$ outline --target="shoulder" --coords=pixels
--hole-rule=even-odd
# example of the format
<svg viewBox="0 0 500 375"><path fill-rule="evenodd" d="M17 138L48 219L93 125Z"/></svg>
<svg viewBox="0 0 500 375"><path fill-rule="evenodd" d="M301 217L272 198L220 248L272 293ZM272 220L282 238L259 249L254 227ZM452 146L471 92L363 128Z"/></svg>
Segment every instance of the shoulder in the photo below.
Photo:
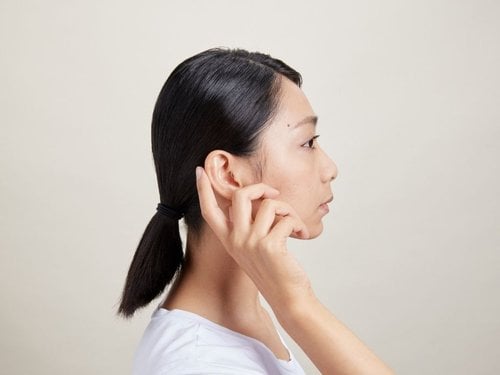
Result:
<svg viewBox="0 0 500 375"><path fill-rule="evenodd" d="M223 327L195 314L180 310L174 310L156 309L147 327L136 351L133 374L161 375L165 374L178 375L211 374L237 374L245 375L269 373L278 374L287 373L298 373L286 371L296 366L295 361L285 364L283 360L278 361L263 344Z"/></svg>
<svg viewBox="0 0 500 375"><path fill-rule="evenodd" d="M161 374L180 363L188 363L194 359L197 339L197 334L199 327L199 323L185 319L181 319L171 312L161 309L156 309L144 333L136 350L134 358L133 371L133 375L146 374Z"/></svg>

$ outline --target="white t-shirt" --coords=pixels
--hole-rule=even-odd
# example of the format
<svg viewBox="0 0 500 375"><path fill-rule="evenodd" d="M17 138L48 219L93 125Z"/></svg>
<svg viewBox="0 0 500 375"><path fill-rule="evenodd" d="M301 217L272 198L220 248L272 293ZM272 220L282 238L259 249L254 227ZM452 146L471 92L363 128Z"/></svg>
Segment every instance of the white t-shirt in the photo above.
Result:
<svg viewBox="0 0 500 375"><path fill-rule="evenodd" d="M305 373L279 334L280 338L290 355L290 361L278 359L271 350L258 340L231 330L194 313L178 309L167 310L159 306L154 312L135 353L133 368L133 375L176 375L213 374L221 375L225 374L240 375L269 374L304 375Z"/></svg>

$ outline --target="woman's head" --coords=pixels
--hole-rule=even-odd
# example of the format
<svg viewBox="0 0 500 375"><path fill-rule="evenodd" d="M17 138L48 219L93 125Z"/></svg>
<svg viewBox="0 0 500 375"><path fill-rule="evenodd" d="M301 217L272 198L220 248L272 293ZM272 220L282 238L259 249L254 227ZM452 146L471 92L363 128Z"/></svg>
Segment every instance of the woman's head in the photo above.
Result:
<svg viewBox="0 0 500 375"><path fill-rule="evenodd" d="M161 202L185 214L185 220L190 230L196 231L200 229L202 222L196 188L194 171L196 166L203 166L207 155L214 150L223 150L237 157L245 157L254 154L258 147L259 136L275 115L280 99L281 82L285 77L299 87L301 83L301 75L281 61L260 53L252 53L242 50L211 49L196 55L182 62L172 73L161 90L153 113L152 130L152 144Z"/></svg>
<svg viewBox="0 0 500 375"><path fill-rule="evenodd" d="M275 116L280 103L283 79L300 88L301 75L282 61L265 54L248 52L244 50L210 49L187 59L174 69L161 90L154 109L152 123L152 147L161 202L184 214L186 223L190 231L200 231L203 221L200 211L194 171L196 166L204 166L207 157L213 150L222 150L233 157L249 161L256 155L263 132ZM130 267L119 310L125 316L132 316L136 309L146 305L163 291L183 263L183 253L177 221L156 213L148 225L136 251Z"/></svg>
<svg viewBox="0 0 500 375"><path fill-rule="evenodd" d="M228 207L232 204L233 194L239 189L245 186L261 182L276 188L280 193L276 199L288 203L296 212L307 227L309 238L317 237L323 229L322 218L328 211L327 203L333 199L330 184L338 172L335 164L320 147L317 141L316 126L317 118L308 100L300 88L293 82L283 76L279 83L279 103L271 120L259 134L259 141L255 152L246 157L236 157L230 153L219 149L212 151L205 160L205 169L217 198L219 207L228 213ZM257 199L253 203L254 218L261 202Z"/></svg>
<svg viewBox="0 0 500 375"><path fill-rule="evenodd" d="M280 192L278 199L291 205L308 229L309 237L313 238L319 235L323 229L322 218L328 211L327 203L331 201L333 197L330 184L338 173L336 165L321 148L317 141L316 127L318 119L305 95L299 87L287 79L281 81L280 102L274 117L261 136L260 156L255 157L262 165L260 180L255 182L262 182L275 188Z"/></svg>

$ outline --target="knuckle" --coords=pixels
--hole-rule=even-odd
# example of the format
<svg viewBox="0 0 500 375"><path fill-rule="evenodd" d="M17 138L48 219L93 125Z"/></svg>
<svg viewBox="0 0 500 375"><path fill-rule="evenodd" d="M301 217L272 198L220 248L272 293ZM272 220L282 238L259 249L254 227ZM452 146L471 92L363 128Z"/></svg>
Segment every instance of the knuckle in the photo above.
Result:
<svg viewBox="0 0 500 375"><path fill-rule="evenodd" d="M238 202L242 202L248 200L250 195L251 195L251 186L247 186L243 187L234 191L233 195L232 200L238 203Z"/></svg>
<svg viewBox="0 0 500 375"><path fill-rule="evenodd" d="M284 216L280 222L281 223L285 226L289 226L294 224L295 220L293 217L289 216Z"/></svg>
<svg viewBox="0 0 500 375"><path fill-rule="evenodd" d="M272 240L272 239L267 236L268 237L264 237L258 240L258 248L261 250L267 250L273 247Z"/></svg>
<svg viewBox="0 0 500 375"><path fill-rule="evenodd" d="M243 188L236 190L233 194L233 200L238 201L242 200L246 193L245 188Z"/></svg>
<svg viewBox="0 0 500 375"><path fill-rule="evenodd" d="M255 233L251 233L245 242L246 246L251 249L251 248L258 247L260 239Z"/></svg>
<svg viewBox="0 0 500 375"><path fill-rule="evenodd" d="M295 215L296 212L295 211L292 206L289 203L282 201L280 202L282 206L282 207L288 211L291 215Z"/></svg>
<svg viewBox="0 0 500 375"><path fill-rule="evenodd" d="M262 209L268 210L274 207L276 203L275 202L274 200L267 198L266 198L262 200L261 205Z"/></svg>
<svg viewBox="0 0 500 375"><path fill-rule="evenodd" d="M231 242L233 245L232 247L235 249L240 249L242 246L242 242L238 236L235 236L234 233L231 237Z"/></svg>

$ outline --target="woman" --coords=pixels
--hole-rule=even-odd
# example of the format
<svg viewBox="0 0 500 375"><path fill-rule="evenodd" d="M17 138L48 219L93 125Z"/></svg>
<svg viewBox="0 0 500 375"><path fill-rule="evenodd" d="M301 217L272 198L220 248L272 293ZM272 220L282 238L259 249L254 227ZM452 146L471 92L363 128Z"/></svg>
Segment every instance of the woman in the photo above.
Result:
<svg viewBox="0 0 500 375"><path fill-rule="evenodd" d="M137 350L134 362L134 374L302 374L303 371L275 328L268 313L259 303L259 291L268 302L282 326L306 353L321 372L326 374L391 373L389 369L316 299L307 276L286 248L287 237L306 239L317 237L323 229L321 219L328 211L328 204L333 198L329 183L337 176L337 167L317 144L315 130L317 118L302 91L300 74L283 62L268 55L240 50L210 49L185 60L173 71L159 94L152 118L152 146L161 201L140 242L129 270L119 312L127 317L159 296L172 281L168 294L155 311ZM183 253L178 221L183 217L187 228L185 257Z"/></svg>

